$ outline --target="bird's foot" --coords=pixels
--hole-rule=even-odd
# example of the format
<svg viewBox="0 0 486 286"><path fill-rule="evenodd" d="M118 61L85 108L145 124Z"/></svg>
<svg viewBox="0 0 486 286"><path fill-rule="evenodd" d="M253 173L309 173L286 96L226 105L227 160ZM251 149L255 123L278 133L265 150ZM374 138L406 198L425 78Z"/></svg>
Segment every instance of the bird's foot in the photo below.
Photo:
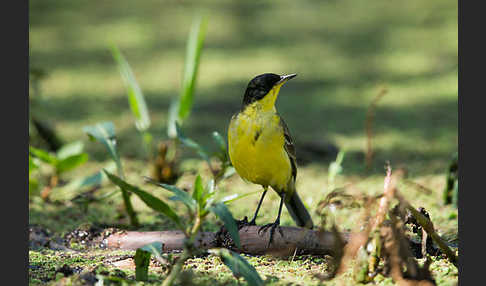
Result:
<svg viewBox="0 0 486 286"><path fill-rule="evenodd" d="M279 225L280 225L280 221L278 220L273 223L270 223L260 227L259 231L258 229L258 234L261 235L261 232L265 232L266 230L270 228L270 235L267 247L268 248L273 241L273 237L275 232L275 229L278 229L279 232L282 237L283 237L283 233Z"/></svg>

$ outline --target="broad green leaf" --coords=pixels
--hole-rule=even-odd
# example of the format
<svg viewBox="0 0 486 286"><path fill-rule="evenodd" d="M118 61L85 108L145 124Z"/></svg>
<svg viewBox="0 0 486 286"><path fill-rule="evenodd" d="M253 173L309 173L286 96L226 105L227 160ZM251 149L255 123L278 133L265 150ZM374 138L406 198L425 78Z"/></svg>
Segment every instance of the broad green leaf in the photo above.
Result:
<svg viewBox="0 0 486 286"><path fill-rule="evenodd" d="M141 248L138 248L136 251L134 258L133 257L135 264L136 268L135 269L135 280L140 281L146 281L148 278L148 270L150 262L151 254L152 253Z"/></svg>
<svg viewBox="0 0 486 286"><path fill-rule="evenodd" d="M226 228L230 234L237 247L239 248L241 247L240 242L239 234L237 225L231 213L228 209L224 203L216 203L209 208L209 210L218 216L223 222Z"/></svg>
<svg viewBox="0 0 486 286"><path fill-rule="evenodd" d="M121 164L120 158L117 151L116 145L115 130L114 126L112 122L103 122L95 125L83 127L83 131L88 134L91 138L96 140L103 144L107 149L110 155L117 165L118 170L120 175L122 169Z"/></svg>
<svg viewBox="0 0 486 286"><path fill-rule="evenodd" d="M186 54L184 72L182 87L178 104L178 117L181 122L189 116L193 103L193 99L200 58L204 42L207 23L206 17L198 17L193 22L188 39L186 50Z"/></svg>
<svg viewBox="0 0 486 286"><path fill-rule="evenodd" d="M130 66L116 45L112 45L111 49L114 60L117 62L119 70L126 88L129 104L133 114L136 120L136 127L139 131L143 131L147 130L150 125L150 119L146 103L142 92L136 80L132 70Z"/></svg>
<svg viewBox="0 0 486 286"><path fill-rule="evenodd" d="M187 207L193 211L195 211L196 203L196 201L186 192L180 189L175 186L157 182L150 178L146 177L144 177L145 181L155 185L163 188L171 192L176 196L172 197L171 196L171 200L177 200L183 202Z"/></svg>
<svg viewBox="0 0 486 286"><path fill-rule="evenodd" d="M248 285L253 286L260 286L265 284L254 267L246 261L243 257L236 253L227 249L221 248L219 249L212 249L208 251L217 255L221 258L223 262L233 273L235 277L243 277L247 281Z"/></svg>
<svg viewBox="0 0 486 286"><path fill-rule="evenodd" d="M53 155L49 154L47 151L30 146L29 147L29 152L32 156L36 157L42 161L49 164L53 164L53 165L57 162L57 158Z"/></svg>
<svg viewBox="0 0 486 286"><path fill-rule="evenodd" d="M57 152L57 159L62 160L68 157L80 154L83 150L84 146L83 142L79 141L76 141L71 143L63 145Z"/></svg>
<svg viewBox="0 0 486 286"><path fill-rule="evenodd" d="M89 157L86 153L70 156L64 159L57 162L56 165L56 169L58 174L71 170L83 164L87 161Z"/></svg>
<svg viewBox="0 0 486 286"><path fill-rule="evenodd" d="M118 186L123 189L131 192L138 196L145 204L154 210L159 212L165 215L172 220L181 228L184 228L177 214L173 211L171 207L156 197L148 193L133 185L127 183L123 180L117 176L105 170L104 171L105 173L112 182Z"/></svg>

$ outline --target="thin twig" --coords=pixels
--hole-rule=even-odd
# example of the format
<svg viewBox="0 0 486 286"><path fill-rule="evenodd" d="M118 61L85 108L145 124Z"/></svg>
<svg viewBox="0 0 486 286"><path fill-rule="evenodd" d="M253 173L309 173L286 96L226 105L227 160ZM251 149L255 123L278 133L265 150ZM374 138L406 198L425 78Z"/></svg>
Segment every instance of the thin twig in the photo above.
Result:
<svg viewBox="0 0 486 286"><path fill-rule="evenodd" d="M387 89L382 87L377 95L373 100L369 106L367 111L365 125L366 132L367 138L367 142L366 161L366 169L370 169L372 162L373 153L372 146L372 142L373 132L372 127L373 129L374 118L376 106L379 100L387 93Z"/></svg>

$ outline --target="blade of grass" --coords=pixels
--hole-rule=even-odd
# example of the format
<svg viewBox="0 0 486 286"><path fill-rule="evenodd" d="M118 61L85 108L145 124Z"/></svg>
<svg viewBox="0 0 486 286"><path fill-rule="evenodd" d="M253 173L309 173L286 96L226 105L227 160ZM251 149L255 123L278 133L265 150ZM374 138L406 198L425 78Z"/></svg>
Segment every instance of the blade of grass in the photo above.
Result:
<svg viewBox="0 0 486 286"><path fill-rule="evenodd" d="M179 105L178 118L182 121L189 116L193 103L193 96L201 54L204 42L207 23L206 17L198 16L193 22L189 36L186 51L186 55L184 73L180 98Z"/></svg>
<svg viewBox="0 0 486 286"><path fill-rule="evenodd" d="M128 101L133 114L136 120L135 124L137 129L142 132L148 129L151 123L146 103L141 89L136 79L130 66L121 52L116 45L112 45L111 50L113 57L116 62L127 91Z"/></svg>
<svg viewBox="0 0 486 286"><path fill-rule="evenodd" d="M243 198L257 193L261 193L262 192L261 190L257 190L257 191L246 193L241 195L235 194L230 195L226 196L219 200L219 202L221 202L227 204L231 203L235 201Z"/></svg>
<svg viewBox="0 0 486 286"><path fill-rule="evenodd" d="M182 124L183 122L189 115L193 105L194 93L201 54L204 42L207 23L206 17L199 16L194 20L189 34L187 43L183 79L180 93L178 98L172 100L168 114L168 125L167 129L169 138L176 138L177 134L176 129L176 123Z"/></svg>

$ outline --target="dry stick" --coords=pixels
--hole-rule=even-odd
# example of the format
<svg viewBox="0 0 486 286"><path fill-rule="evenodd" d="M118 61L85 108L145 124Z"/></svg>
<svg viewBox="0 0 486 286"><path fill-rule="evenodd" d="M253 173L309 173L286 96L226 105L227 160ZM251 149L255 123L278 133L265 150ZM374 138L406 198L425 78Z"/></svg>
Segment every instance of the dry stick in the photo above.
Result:
<svg viewBox="0 0 486 286"><path fill-rule="evenodd" d="M391 165L387 165L386 176L384 180L384 194L381 198L379 204L379 208L377 214L376 219L372 227L372 231L378 229L382 224L385 219L386 213L388 212L390 201L395 195L396 185L395 178L392 177Z"/></svg>
<svg viewBox="0 0 486 286"><path fill-rule="evenodd" d="M344 250L342 256L341 262L336 272L336 275L340 275L345 272L348 266L350 261L355 257L360 247L364 245L368 240L371 229L370 223L364 223L365 229L350 236L349 242L344 246ZM364 211L360 220L364 222L368 221L368 218L370 214L371 207L367 207ZM374 205L374 199L372 202ZM356 226L359 228L362 226ZM372 204L368 204L371 206Z"/></svg>
<svg viewBox="0 0 486 286"><path fill-rule="evenodd" d="M201 249L206 249L218 247L227 247L237 252L255 255L266 254L270 253L284 255L292 255L297 248L297 254L314 254L318 255L333 254L336 241L335 235L331 232L310 230L301 228L281 226L281 229L284 236L282 237L279 232L275 232L272 244L266 248L269 237L269 232L257 233L261 226L244 226L239 231L241 248L236 248L229 237L219 237L217 233L207 232L202 232L197 235L194 241L195 247ZM161 242L163 245L163 252L179 251L184 249L185 235L180 231L162 231L142 232L128 231L111 234L103 240L103 244L108 248L112 248L128 250L133 250L152 242ZM341 233L343 241L349 241L351 235L347 233Z"/></svg>
<svg viewBox="0 0 486 286"><path fill-rule="evenodd" d="M390 227L382 228L382 235L389 238L385 240L384 247L389 256L389 262L391 266L390 275L397 284L401 286L431 286L436 285L427 280L417 280L404 278L402 262L406 264L407 271L411 277L417 277L419 271L417 262L414 260L405 259L402 257L410 257L410 251L407 243L403 241L404 236L403 231L398 225L398 221L395 217L391 216L392 226Z"/></svg>
<svg viewBox="0 0 486 286"><path fill-rule="evenodd" d="M435 232L433 224L428 218L418 211L412 206L397 192L394 196L409 210L416 220L434 241L439 247L443 253L445 253L449 260L457 267L457 258L455 254L449 247L443 239Z"/></svg>
<svg viewBox="0 0 486 286"><path fill-rule="evenodd" d="M387 88L382 88L378 94L373 100L370 105L367 111L365 125L366 132L367 138L367 150L365 159L366 161L366 167L368 170L371 166L372 161L373 153L371 142L373 134L372 135L372 130L374 118L375 111L377 103L387 92Z"/></svg>

